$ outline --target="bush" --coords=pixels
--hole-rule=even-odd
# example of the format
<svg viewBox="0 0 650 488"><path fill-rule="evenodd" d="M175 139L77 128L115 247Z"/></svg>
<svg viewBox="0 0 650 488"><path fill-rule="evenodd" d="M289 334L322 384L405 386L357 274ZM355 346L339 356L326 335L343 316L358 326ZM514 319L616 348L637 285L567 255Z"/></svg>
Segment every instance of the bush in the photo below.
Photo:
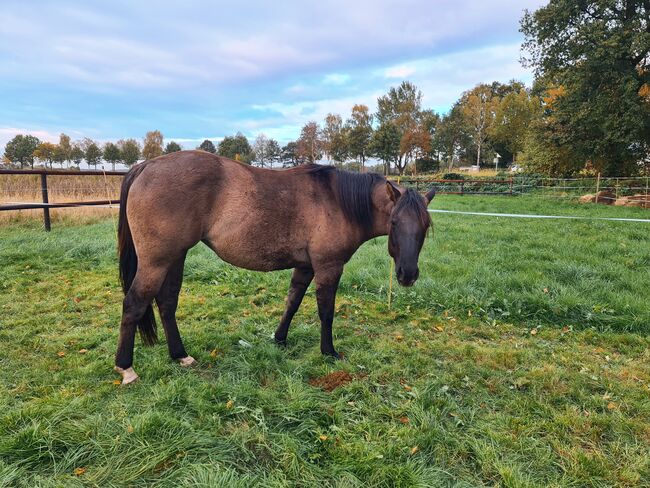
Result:
<svg viewBox="0 0 650 488"><path fill-rule="evenodd" d="M462 180L466 179L465 175L457 173L447 173L443 174L442 179L453 180Z"/></svg>
<svg viewBox="0 0 650 488"><path fill-rule="evenodd" d="M440 162L432 158L419 158L415 160L416 167L418 174L423 173L434 173L439 170L440 166Z"/></svg>

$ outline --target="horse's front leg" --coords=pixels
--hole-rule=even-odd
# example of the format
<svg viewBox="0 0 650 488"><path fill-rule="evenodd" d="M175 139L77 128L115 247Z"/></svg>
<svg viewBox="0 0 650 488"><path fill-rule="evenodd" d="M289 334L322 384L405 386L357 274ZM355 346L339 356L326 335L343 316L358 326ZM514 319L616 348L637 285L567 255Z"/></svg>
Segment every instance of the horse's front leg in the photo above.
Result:
<svg viewBox="0 0 650 488"><path fill-rule="evenodd" d="M333 356L337 358L343 357L337 353L333 345L332 328L335 306L335 298L343 268L343 264L337 264L317 269L315 274L316 284L317 285L316 292L319 316L321 323L321 340L320 345L322 354Z"/></svg>
<svg viewBox="0 0 650 488"><path fill-rule="evenodd" d="M287 296L286 307L274 337L276 342L281 345L286 345L286 341L290 325L293 317L297 311L301 303L305 293L314 276L314 271L310 268L296 268L293 272L289 291Z"/></svg>

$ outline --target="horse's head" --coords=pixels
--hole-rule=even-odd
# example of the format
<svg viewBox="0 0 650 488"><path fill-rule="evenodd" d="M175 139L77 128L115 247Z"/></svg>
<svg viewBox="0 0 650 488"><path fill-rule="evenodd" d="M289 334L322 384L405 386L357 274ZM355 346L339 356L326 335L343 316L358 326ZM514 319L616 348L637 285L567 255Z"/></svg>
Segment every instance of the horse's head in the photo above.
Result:
<svg viewBox="0 0 650 488"><path fill-rule="evenodd" d="M428 229L431 224L431 220L427 209L427 205L435 195L435 189L431 189L424 197L413 189L399 188L388 180L386 187L390 198L394 204L390 215L388 247L389 253L395 262L397 279L401 286L412 286L419 277L418 261L419 255Z"/></svg>

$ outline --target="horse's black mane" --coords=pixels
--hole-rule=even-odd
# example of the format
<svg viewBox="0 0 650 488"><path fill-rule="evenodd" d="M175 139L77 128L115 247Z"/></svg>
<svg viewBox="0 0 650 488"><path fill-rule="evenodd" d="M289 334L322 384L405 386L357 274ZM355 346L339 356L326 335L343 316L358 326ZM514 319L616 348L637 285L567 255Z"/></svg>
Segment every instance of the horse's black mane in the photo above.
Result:
<svg viewBox="0 0 650 488"><path fill-rule="evenodd" d="M299 168L316 178L329 183L334 191L338 202L342 209L344 214L349 220L358 224L367 229L373 228L372 192L376 186L386 182L385 177L376 173L359 173L342 170L334 167L314 164L309 164ZM410 189L402 190L403 195L398 201L396 209L408 209L414 212L424 225L429 222L430 217L423 200L415 190ZM332 181L332 176L335 176L335 181Z"/></svg>
<svg viewBox="0 0 650 488"><path fill-rule="evenodd" d="M312 164L303 166L304 171L327 184L331 187L340 206L347 219L369 229L373 226L372 192L377 185L385 181L384 177L376 173L356 173L343 170L330 166Z"/></svg>
<svg viewBox="0 0 650 488"><path fill-rule="evenodd" d="M402 196L397 202L394 211L399 212L407 209L415 215L419 219L421 224L425 227L431 224L431 217L428 211L424 200L418 192L411 188L407 188L405 192L402 192Z"/></svg>

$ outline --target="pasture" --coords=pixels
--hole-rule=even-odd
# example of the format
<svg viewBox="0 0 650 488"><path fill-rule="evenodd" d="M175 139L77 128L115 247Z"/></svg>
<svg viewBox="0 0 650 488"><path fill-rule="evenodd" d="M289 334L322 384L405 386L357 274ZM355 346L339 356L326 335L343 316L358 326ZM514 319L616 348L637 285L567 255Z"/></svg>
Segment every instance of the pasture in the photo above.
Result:
<svg viewBox="0 0 650 488"><path fill-rule="evenodd" d="M536 220L434 214L434 239L428 238L420 260L421 278L412 289L395 288L390 311L386 302L389 266L385 237L365 244L346 267L338 294L334 340L347 359L338 361L321 357L314 291L311 287L289 333L288 348L278 348L270 340L283 309L290 272L256 273L230 267L201 245L190 251L177 318L186 346L200 366L186 371L170 361L163 343L149 349L136 342L135 366L142 380L123 388L112 370L122 298L117 279L114 220L105 216L81 223L63 216L49 235L42 231L38 220L7 221L0 229L0 338L1 344L0 485L17 486L510 486L641 486L650 480L650 316L648 285L650 223ZM429 207L475 211L650 218L646 210L569 203L537 197L439 197Z"/></svg>

